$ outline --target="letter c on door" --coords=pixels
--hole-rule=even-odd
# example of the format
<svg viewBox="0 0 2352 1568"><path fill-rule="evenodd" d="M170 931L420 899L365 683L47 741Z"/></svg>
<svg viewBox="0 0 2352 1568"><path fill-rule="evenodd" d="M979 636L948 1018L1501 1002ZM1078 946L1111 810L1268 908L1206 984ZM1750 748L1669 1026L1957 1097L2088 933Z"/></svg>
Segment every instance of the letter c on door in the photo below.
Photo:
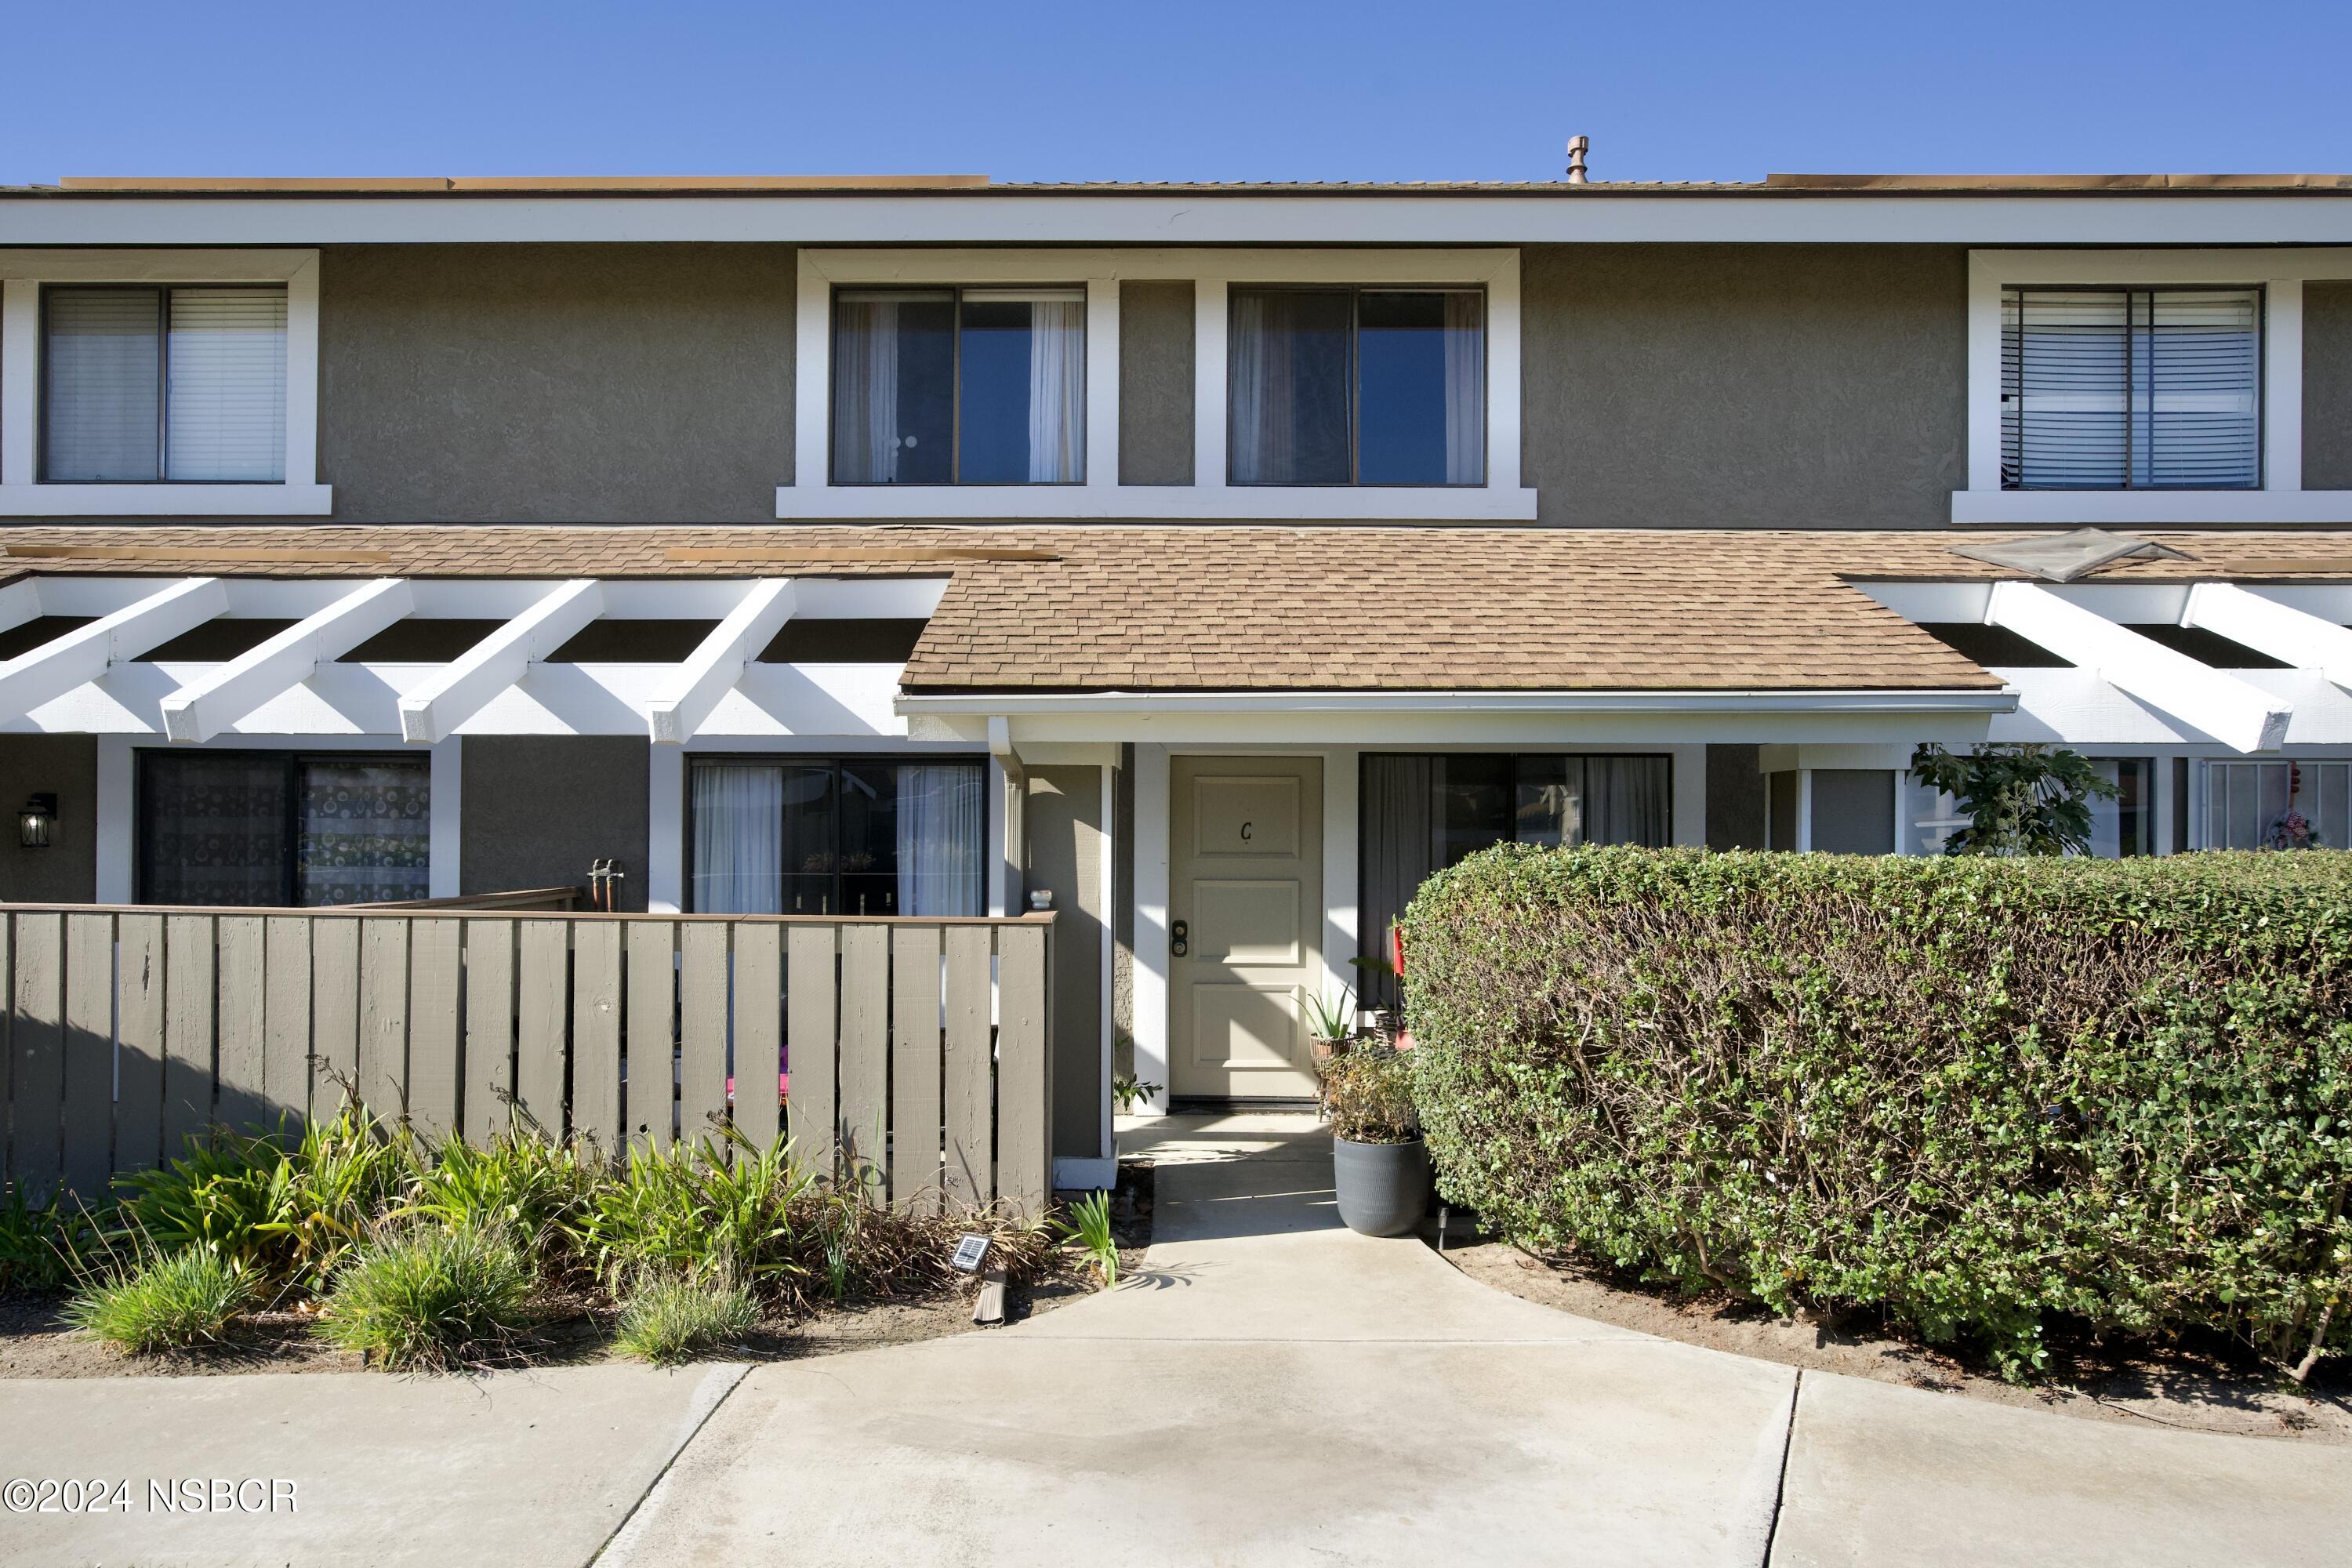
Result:
<svg viewBox="0 0 2352 1568"><path fill-rule="evenodd" d="M1245 820L1242 825L1240 830L1240 837L1244 841L1250 841L1253 837L1253 822Z"/></svg>

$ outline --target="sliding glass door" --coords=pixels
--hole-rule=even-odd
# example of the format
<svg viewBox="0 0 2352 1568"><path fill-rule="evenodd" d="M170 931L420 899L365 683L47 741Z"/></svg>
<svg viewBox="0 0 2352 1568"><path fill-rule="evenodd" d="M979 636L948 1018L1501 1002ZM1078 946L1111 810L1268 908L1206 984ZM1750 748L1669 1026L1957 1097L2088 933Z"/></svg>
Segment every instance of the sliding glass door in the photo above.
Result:
<svg viewBox="0 0 2352 1568"><path fill-rule="evenodd" d="M327 906L415 900L429 897L430 763L420 756L147 752L141 757L138 813L139 878L142 902L226 907Z"/></svg>
<svg viewBox="0 0 2352 1568"><path fill-rule="evenodd" d="M788 760L697 759L690 770L692 908L700 912L857 915L974 916L984 910L985 766L978 762L795 758Z"/></svg>
<svg viewBox="0 0 2352 1568"><path fill-rule="evenodd" d="M1670 842L1670 759L1663 756L1603 756L1545 753L1367 753L1361 758L1360 801L1360 954L1376 961L1387 958L1390 930L1427 878L1478 851L1507 841L1555 846L1631 843L1661 847ZM1360 989L1384 1005L1396 998L1385 974L1370 970Z"/></svg>

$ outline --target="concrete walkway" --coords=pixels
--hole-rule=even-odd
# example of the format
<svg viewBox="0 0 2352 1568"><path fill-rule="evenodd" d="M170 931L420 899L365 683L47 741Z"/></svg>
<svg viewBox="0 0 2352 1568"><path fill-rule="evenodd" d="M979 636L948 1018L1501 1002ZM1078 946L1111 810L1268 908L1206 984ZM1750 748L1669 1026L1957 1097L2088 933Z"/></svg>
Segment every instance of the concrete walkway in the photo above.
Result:
<svg viewBox="0 0 2352 1568"><path fill-rule="evenodd" d="M2315 1564L2344 1562L2352 1450L2093 1424L1725 1355L1554 1312L1468 1281L1418 1241L1371 1241L1339 1229L1331 1201L1328 1141L1304 1117L1164 1120L1123 1132L1123 1150L1159 1161L1155 1241L1141 1276L1116 1290L1005 1331L754 1370L689 1447L607 1554L616 1563L1230 1563L1465 1562L1621 1564Z"/></svg>
<svg viewBox="0 0 2352 1568"><path fill-rule="evenodd" d="M16 1563L497 1563L655 1564L1354 1563L2263 1564L2341 1563L2352 1449L2117 1427L1789 1368L1685 1346L1557 1312L1475 1285L1416 1241L1372 1241L1343 1231L1330 1205L1328 1144L1303 1117L1164 1120L1121 1135L1160 1162L1155 1243L1140 1275L1114 1290L1006 1330L755 1368L586 1368L469 1381L303 1375L0 1384L0 1476L289 1478L300 1484L299 1514L165 1514L147 1509L74 1518L0 1512L0 1562Z"/></svg>

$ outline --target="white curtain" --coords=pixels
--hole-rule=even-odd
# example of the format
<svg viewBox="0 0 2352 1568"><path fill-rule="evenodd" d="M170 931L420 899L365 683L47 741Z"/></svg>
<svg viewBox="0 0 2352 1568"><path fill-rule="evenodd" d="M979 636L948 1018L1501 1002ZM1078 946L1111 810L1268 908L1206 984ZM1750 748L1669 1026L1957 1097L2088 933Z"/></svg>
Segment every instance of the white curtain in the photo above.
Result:
<svg viewBox="0 0 2352 1568"><path fill-rule="evenodd" d="M897 768L897 869L898 913L908 916L975 916L981 913L981 867L985 831L985 788L982 768L968 763L901 765Z"/></svg>
<svg viewBox="0 0 2352 1568"><path fill-rule="evenodd" d="M1029 481L1034 483L1076 483L1082 476L1085 387L1085 303L1081 300L1038 300L1032 303L1029 410Z"/></svg>
<svg viewBox="0 0 2352 1568"><path fill-rule="evenodd" d="M836 333L835 469L837 481L846 483L887 483L896 481L898 438L898 300L887 297L845 297L839 301Z"/></svg>
<svg viewBox="0 0 2352 1568"><path fill-rule="evenodd" d="M1268 330L1269 299L1263 295L1235 293L1232 300L1228 350L1230 401L1229 430L1232 478L1235 483L1255 483L1286 478L1291 466L1288 421L1276 416L1289 406L1289 397L1274 395L1276 334Z"/></svg>
<svg viewBox="0 0 2352 1568"><path fill-rule="evenodd" d="M1444 351L1445 381L1445 479L1448 484L1483 484L1486 436L1485 379L1486 375L1482 295L1460 291L1444 296Z"/></svg>
<svg viewBox="0 0 2352 1568"><path fill-rule="evenodd" d="M773 914L782 912L782 770L771 764L703 764L693 766L693 899L697 912Z"/></svg>
<svg viewBox="0 0 2352 1568"><path fill-rule="evenodd" d="M1670 812L1668 760L1645 757L1595 757L1585 759L1583 842L1590 844L1632 844L1663 847L1666 842Z"/></svg>

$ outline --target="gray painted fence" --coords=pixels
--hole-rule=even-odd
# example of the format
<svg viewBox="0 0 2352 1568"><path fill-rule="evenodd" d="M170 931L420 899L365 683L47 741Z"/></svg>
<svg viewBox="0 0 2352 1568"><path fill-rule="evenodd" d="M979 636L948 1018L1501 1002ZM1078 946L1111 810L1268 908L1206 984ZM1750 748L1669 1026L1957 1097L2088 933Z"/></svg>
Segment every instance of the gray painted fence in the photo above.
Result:
<svg viewBox="0 0 2352 1568"><path fill-rule="evenodd" d="M787 1135L803 1165L864 1184L874 1200L919 1211L997 1203L1035 1214L1050 1194L1050 914L1003 921L337 910L279 911L0 905L0 978L5 978L5 1174L35 1202L59 1186L96 1198L115 1175L153 1167L212 1129L272 1130L335 1112L349 1084L372 1109L431 1136L488 1137L520 1110L544 1130L589 1139L607 1149L698 1137L725 1121L761 1148ZM788 1066L788 1096L760 1089Z"/></svg>

